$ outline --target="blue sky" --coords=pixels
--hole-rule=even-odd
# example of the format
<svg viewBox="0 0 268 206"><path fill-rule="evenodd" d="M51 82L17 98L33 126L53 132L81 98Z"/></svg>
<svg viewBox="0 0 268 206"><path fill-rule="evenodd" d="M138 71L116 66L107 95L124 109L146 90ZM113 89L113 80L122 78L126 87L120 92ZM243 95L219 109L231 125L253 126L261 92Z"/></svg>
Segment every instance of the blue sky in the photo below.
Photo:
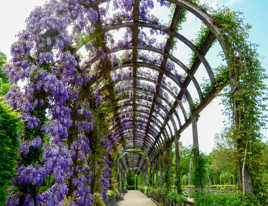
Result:
<svg viewBox="0 0 268 206"><path fill-rule="evenodd" d="M268 10L267 12L268 5L268 1L264 0L254 0L256 1L248 0L237 0L235 3L230 6L232 8L239 11L243 12L243 16L245 17L246 22L247 22L254 27L250 30L250 40L258 45L258 53L260 54L260 58L262 63L265 68L268 68L268 39L267 41L268 33ZM268 72L268 69L265 70Z"/></svg>
<svg viewBox="0 0 268 206"><path fill-rule="evenodd" d="M258 45L258 51L263 67L268 68L268 11L267 13L268 4L268 0L201 0L199 1L207 3L214 8L218 8L224 5L229 7L233 10L240 11L242 12L246 22L253 26L250 32L250 40ZM0 36L0 50L7 54L9 58L9 48L12 42L16 41L15 35L21 30L25 28L25 20L31 10L37 6L42 4L44 0L10 0L8 1L4 1L0 8L0 25L1 29ZM215 134L221 132L224 127L224 121L228 121L222 112L224 108L221 104L221 98L216 98L201 114L198 124L200 141L199 142L201 151L208 153L212 150L214 143L214 138ZM184 145L188 145L192 144L191 126L182 134L181 139ZM268 76L268 69L265 70ZM267 95L268 91L266 91Z"/></svg>

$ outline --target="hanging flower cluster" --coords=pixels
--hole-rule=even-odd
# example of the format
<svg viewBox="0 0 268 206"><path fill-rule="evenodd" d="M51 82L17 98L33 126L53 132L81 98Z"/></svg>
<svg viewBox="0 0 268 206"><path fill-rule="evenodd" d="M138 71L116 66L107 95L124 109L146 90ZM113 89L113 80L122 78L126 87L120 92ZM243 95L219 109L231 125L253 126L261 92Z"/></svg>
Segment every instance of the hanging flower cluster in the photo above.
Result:
<svg viewBox="0 0 268 206"><path fill-rule="evenodd" d="M112 105L104 101L101 94L103 82L107 81L119 85L113 90L128 96L131 101L133 93L125 93L124 90L133 85L133 71L112 73L107 75L108 70L107 65L113 67L122 67L133 57L132 28L127 26L121 30L122 39L118 40L114 34L113 26L133 22L133 12L135 1L121 0L102 1L74 0L51 0L41 7L36 8L28 17L26 29L18 35L18 40L11 47L11 62L5 66L4 71L8 76L11 83L19 85L11 88L7 95L7 99L13 109L19 112L25 124L24 135L21 140L20 151L20 158L13 184L17 189L10 195L6 205L41 205L59 205L64 201L70 201L72 205L89 205L98 199L96 193L100 193L104 202L108 200L107 192L111 187L115 157L118 152L118 144L120 140L121 130L129 130L133 129L130 116L121 119L118 131L109 131L105 115L111 111L103 109ZM151 34L161 34L170 25L161 25L157 31L150 27L150 32L140 31L137 38L137 47L153 47L160 52L164 51L165 41L159 43L156 37L150 37ZM158 19L146 11L154 8L154 0L147 1L141 0L139 6L140 20L152 24L160 24ZM161 90L157 91L155 87L140 81L136 80L137 88L148 92L148 96L144 95L144 101L152 101L157 92L166 98L167 94ZM140 54L136 59L147 63L160 65L163 59ZM144 130L148 127L144 116L137 116L137 130ZM166 66L166 72L171 73L175 68L174 64L169 60ZM162 0L158 0L161 6L170 7L170 3ZM156 138L157 132L150 128L148 133ZM160 110L158 106L162 100L157 98L156 112ZM142 107L139 111L145 113L146 109ZM157 81L156 76L148 80ZM181 81L179 74L176 81ZM115 52L124 49L120 54ZM112 10L112 15L108 12ZM166 84L163 79L162 84Z"/></svg>

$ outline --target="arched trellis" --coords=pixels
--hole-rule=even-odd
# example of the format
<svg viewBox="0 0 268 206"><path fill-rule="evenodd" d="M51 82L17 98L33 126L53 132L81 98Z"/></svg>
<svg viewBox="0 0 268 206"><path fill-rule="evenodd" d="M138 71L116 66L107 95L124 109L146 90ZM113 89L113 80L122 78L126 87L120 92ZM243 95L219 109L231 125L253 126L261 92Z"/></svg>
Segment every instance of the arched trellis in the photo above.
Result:
<svg viewBox="0 0 268 206"><path fill-rule="evenodd" d="M13 62L15 68L7 69L12 76L18 65L24 69L25 63L16 60L29 60L31 64L40 66L41 76L50 80L43 79L42 94L49 99L42 110L43 118L38 132L44 137L43 130L48 128L45 121L46 110L52 114L50 125L60 122L61 126L56 125L55 130L52 135L53 141L58 141L56 146L64 148L66 152L72 148L77 151L81 150L85 156L89 155L91 146L93 159L102 154L93 147L97 145L107 152L101 158L106 168L97 162L86 163L86 158L82 158L88 168L81 168L80 175L90 167L94 170L100 166L97 172L104 172L102 181L109 181L109 163L115 164L113 160L119 150L118 139L123 145L121 152L137 148L145 154L148 161L141 155L137 153L131 156L127 155L118 161L118 167L126 171L132 169L136 172L147 170L150 163L155 170L159 169L155 166L163 152L169 155L172 143L176 143L176 154L178 155L178 140L183 130L191 124L193 129L194 159L194 166L197 167L199 154L198 143L197 122L199 114L228 82L228 74L232 89L236 89L235 76L232 63L240 61L239 57L234 61L232 56L235 52L229 50L230 43L222 32L222 25L209 15L206 10L191 0L159 0L161 5L168 2L173 4L174 10L169 26L162 25L153 19L146 18L143 12L147 9L142 0L122 1L121 7L127 9L126 19L123 18L105 22L105 12L100 4L110 2L109 0L93 1L78 0L76 4L82 5L81 15L77 20L73 11L69 12L65 27L60 27L59 31L54 32L54 28L48 28L46 32L36 31L31 25L34 15L29 19L28 28L32 32L38 34L36 40L31 40L25 32L20 38L33 43L33 55L25 50L25 57L19 53L14 55ZM205 27L206 33L200 44L193 43L177 30L185 16L186 10L201 20ZM205 57L212 45L212 43L218 41L225 55L230 71L226 72L224 78L215 75L209 63ZM192 52L193 56L187 67L182 61L171 54L175 41L179 41ZM166 37L165 43L157 46L142 39L146 29ZM195 76L196 72L203 66L208 77L209 91L202 92L201 87ZM109 48L113 43L109 42L109 34L121 29L127 29L126 37L123 43L119 41L115 47ZM99 187L94 187L99 183L96 171L93 171L92 190L91 198L97 192L103 192L103 200L107 198L106 194L109 183ZM65 94L56 95L46 87L57 81L57 87L63 87ZM79 19L84 17L82 9L88 10L89 15L86 25L80 25ZM70 28L75 33L70 42L65 37L57 35L61 32L67 34ZM47 41L49 53L43 53L42 43L38 45L39 38ZM80 53L84 48L89 52L87 61L80 61ZM63 60L56 55L53 46L69 56ZM22 202L28 198L35 199L36 194L29 195L27 191L23 196L18 198ZM190 91L192 83L197 93L198 103L194 102L194 92ZM69 1L59 1L62 7L69 5L68 9L73 9ZM27 72L22 71L22 76L14 78L23 79L32 75ZM73 71L64 71L70 69L66 64L71 62L69 58L73 59ZM23 111L33 119L36 117L33 111ZM67 142L68 149L63 141L58 139L61 134L63 139L69 138ZM71 177L68 185L72 194L72 181L74 177ZM57 12L61 12L54 7L52 3L45 8L49 10L52 6ZM60 44L64 39L68 45L66 48ZM78 157L72 154L71 160L76 161ZM88 27L85 31L79 30L80 26ZM38 85L35 92L39 94L40 85ZM240 103L234 102L234 108L238 107ZM90 116L88 110L92 110L94 117ZM177 66L184 74L177 73ZM24 42L18 42L18 46L24 46ZM65 119L58 114L67 114ZM75 77L69 74L73 72L77 73ZM56 39L46 39L47 35ZM65 184L59 177L58 182ZM125 51L125 57L119 54ZM92 122L96 123L93 130ZM105 122L109 117L110 123ZM46 174L51 175L50 169ZM57 60L53 62L54 55ZM68 169L67 165L62 171ZM145 71L150 71L148 76ZM87 142L92 137L92 142ZM44 162L49 164L49 159ZM131 40L125 40L131 36ZM13 53L18 52L14 48ZM126 67L130 72L126 73ZM200 181L198 187L202 186ZM51 107L50 102L55 108ZM71 113L72 108L75 112Z"/></svg>
<svg viewBox="0 0 268 206"><path fill-rule="evenodd" d="M181 102L176 100L183 98L181 97L185 94L192 112L193 108L193 103L190 95L187 91L187 87L190 81L193 82L198 92L199 97L202 101L203 98L200 87L193 75L198 68L201 62L204 64L207 71L209 75L211 81L213 81L213 73L209 65L205 59L204 56L207 51L210 47L212 43L215 39L215 34L214 36L211 32L208 36L205 44L204 44L206 48L202 48L199 50L186 38L178 33L174 32L175 24L174 22L180 18L180 13L183 10L177 5L174 16L171 26L169 30L163 30L161 26L139 22L137 16L139 11L136 11L136 21L133 23L129 23L116 25L108 26L104 29L104 33L105 32L122 27L129 27L135 29L136 27L136 38L139 26L147 27L155 29L162 30L171 36L166 45L164 53L158 50L151 47L139 46L137 42L137 38L133 39L133 47L125 49L132 49L134 54L132 59L133 63L129 63L124 65L126 67L133 67L133 99L133 108L137 107L136 106L136 92L138 89L136 84L137 76L137 65L150 67L159 71L161 77L158 77L156 93L154 96L149 116L149 120L146 129L146 134L148 133L149 127L152 117L157 95L159 98L159 91L161 87L161 83L164 73L179 85L181 89L180 93L178 94L174 104L170 107L169 112L167 116L153 145L157 144L164 129L171 117L174 112L178 118L178 116L175 109L178 105L182 107ZM169 55L169 53L171 41L174 37L176 37L193 50L193 51L198 57L192 68L188 69L184 64L175 58ZM147 63L143 63L137 62L137 49L145 49L160 53L165 56L158 70L154 65L150 65ZM182 84L171 74L160 68L165 67L168 57L172 59L177 63L186 71L187 75L184 83ZM186 113L184 109L182 109L184 116L185 120L187 121ZM133 136L133 143L135 143L134 139L135 137L134 131L135 129L135 125L134 123ZM137 110L133 109L134 118L135 120L136 111ZM149 152L150 154L153 150L153 146ZM111 71L117 68L114 66ZM113 52L120 51L115 49ZM177 131L175 123L175 127L175 131ZM95 61L99 58L95 58L94 61ZM118 69L124 67L120 66ZM133 33L133 38L135 36Z"/></svg>

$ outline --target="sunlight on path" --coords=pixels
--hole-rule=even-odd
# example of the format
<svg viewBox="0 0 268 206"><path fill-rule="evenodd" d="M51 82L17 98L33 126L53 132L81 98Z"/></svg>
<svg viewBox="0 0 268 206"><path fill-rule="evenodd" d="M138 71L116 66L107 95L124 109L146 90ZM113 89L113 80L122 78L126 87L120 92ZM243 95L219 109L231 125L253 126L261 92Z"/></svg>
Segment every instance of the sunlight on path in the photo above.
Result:
<svg viewBox="0 0 268 206"><path fill-rule="evenodd" d="M138 191L134 190L136 191L131 190L133 191L128 191L128 193L124 196L124 200L119 202L118 201L118 206L155 206L157 205L153 203L152 200L145 196L142 192Z"/></svg>

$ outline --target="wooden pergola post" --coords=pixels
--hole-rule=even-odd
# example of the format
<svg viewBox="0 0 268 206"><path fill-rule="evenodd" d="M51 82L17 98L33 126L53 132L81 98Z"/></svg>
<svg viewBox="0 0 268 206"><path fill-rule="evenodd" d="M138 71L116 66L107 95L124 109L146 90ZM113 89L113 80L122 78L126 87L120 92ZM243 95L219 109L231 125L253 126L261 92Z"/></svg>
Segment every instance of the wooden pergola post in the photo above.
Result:
<svg viewBox="0 0 268 206"><path fill-rule="evenodd" d="M177 192L180 193L182 192L181 183L180 162L179 144L179 140L180 136L178 135L177 135L175 140L175 144L176 160L176 184Z"/></svg>
<svg viewBox="0 0 268 206"><path fill-rule="evenodd" d="M199 158L199 148L198 133L197 120L198 122L199 115L194 115L192 120L192 129L193 139L194 155L194 159L193 163L194 169L197 169L199 166L198 162ZM201 190L203 186L203 185L201 178L197 184L197 189Z"/></svg>
<svg viewBox="0 0 268 206"><path fill-rule="evenodd" d="M162 161L162 157L161 155L159 159L160 171L160 187L164 186L163 185L163 166Z"/></svg>
<svg viewBox="0 0 268 206"><path fill-rule="evenodd" d="M246 164L247 160L246 160L248 149L248 136L246 142L241 136L246 132L244 132L242 127L241 126L243 122L244 121L245 121L243 112L243 106L240 101L236 98L232 98L232 102L233 118L233 123L235 127L235 134L236 138L237 162L238 185L238 189L242 190L243 194L249 193L253 191L253 187L252 178L249 171L248 165ZM241 70L240 72L239 64L239 60L237 57L237 65L230 69L229 75L231 90L233 94L234 97L238 97L241 90L240 81L239 77Z"/></svg>
<svg viewBox="0 0 268 206"><path fill-rule="evenodd" d="M146 173L144 169L142 176L143 176L143 185L146 185Z"/></svg>
<svg viewBox="0 0 268 206"><path fill-rule="evenodd" d="M165 162L165 185L163 185L167 188L165 189L171 189L169 188L170 186L171 180L170 173L171 175L170 167L171 159L171 155L172 143L170 142L167 143L166 152L166 158L165 158L167 162Z"/></svg>
<svg viewBox="0 0 268 206"><path fill-rule="evenodd" d="M156 174L155 172L156 178L156 187L160 186L159 185L158 171L159 166L158 165L156 162Z"/></svg>
<svg viewBox="0 0 268 206"><path fill-rule="evenodd" d="M123 173L119 172L119 191L122 192L122 174Z"/></svg>
<svg viewBox="0 0 268 206"><path fill-rule="evenodd" d="M156 170L156 166L154 163L153 168L152 173L153 171L152 176L152 186L155 186L155 176Z"/></svg>

